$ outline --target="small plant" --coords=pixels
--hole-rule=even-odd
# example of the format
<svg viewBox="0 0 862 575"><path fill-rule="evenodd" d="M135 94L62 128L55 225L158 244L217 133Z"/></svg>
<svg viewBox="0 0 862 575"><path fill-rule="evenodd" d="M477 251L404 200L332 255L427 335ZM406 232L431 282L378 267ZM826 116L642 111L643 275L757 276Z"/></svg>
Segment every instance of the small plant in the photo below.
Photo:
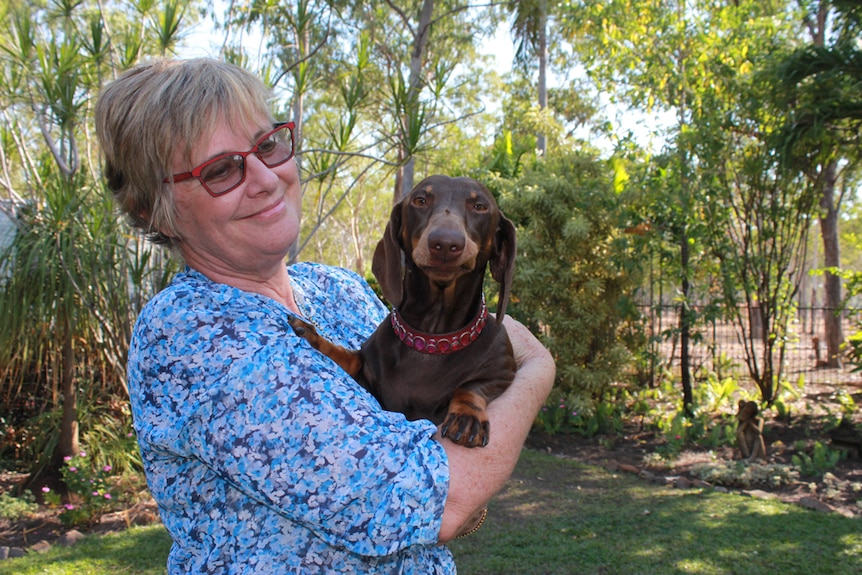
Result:
<svg viewBox="0 0 862 575"><path fill-rule="evenodd" d="M63 504L64 510L59 516L64 525L72 527L93 525L99 522L103 514L114 502L114 497L109 488L108 480L111 476L112 469L110 465L96 466L87 456L86 452L82 452L75 456L64 458L64 466L60 473L69 493L69 500ZM44 487L45 499L49 504L58 505L62 503L59 496Z"/></svg>
<svg viewBox="0 0 862 575"><path fill-rule="evenodd" d="M779 384L779 392L772 406L775 410L778 418L784 420L788 420L791 415L789 404L801 398L805 385L805 380L804 375L800 375L795 386L785 380L781 380Z"/></svg>
<svg viewBox="0 0 862 575"><path fill-rule="evenodd" d="M792 456L792 462L799 470L803 476L812 477L818 477L823 475L829 470L834 469L841 457L841 452L832 449L820 442L815 442L811 455L803 452Z"/></svg>
<svg viewBox="0 0 862 575"><path fill-rule="evenodd" d="M594 405L575 396L567 397L556 395L550 398L537 416L535 423L536 428L550 435L562 433L574 433L587 437L592 437L598 434L612 434L621 431L623 424L622 402L605 401Z"/></svg>
<svg viewBox="0 0 862 575"><path fill-rule="evenodd" d="M661 455L667 459L671 459L680 453L687 442L690 429L692 425L691 421L680 412L674 412L672 416L659 422L660 429L665 439L666 443L659 448Z"/></svg>
<svg viewBox="0 0 862 575"><path fill-rule="evenodd" d="M577 410L572 410L567 406L564 398L560 397L558 401L554 401L552 397L542 408L536 417L535 424L541 430L550 435L555 435L570 429L572 420L578 416Z"/></svg>
<svg viewBox="0 0 862 575"><path fill-rule="evenodd" d="M14 521L35 513L39 507L31 493L24 493L19 497L15 497L8 493L2 493L0 496L0 518L12 521Z"/></svg>
<svg viewBox="0 0 862 575"><path fill-rule="evenodd" d="M835 393L835 398L841 407L842 414L846 417L851 417L857 411L857 406L851 394L849 394L846 390L842 389Z"/></svg>

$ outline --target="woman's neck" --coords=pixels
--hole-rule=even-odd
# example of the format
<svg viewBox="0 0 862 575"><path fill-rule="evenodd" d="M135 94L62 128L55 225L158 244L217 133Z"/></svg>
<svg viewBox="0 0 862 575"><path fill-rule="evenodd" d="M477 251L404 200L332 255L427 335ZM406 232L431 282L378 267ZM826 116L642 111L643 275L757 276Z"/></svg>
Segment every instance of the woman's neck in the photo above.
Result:
<svg viewBox="0 0 862 575"><path fill-rule="evenodd" d="M280 303L297 315L301 315L295 299L290 277L287 270L287 266L283 264L277 267L270 273L264 275L237 273L234 269L227 273L220 270L210 269L202 269L190 264L192 268L216 282L226 284L241 290L266 296Z"/></svg>

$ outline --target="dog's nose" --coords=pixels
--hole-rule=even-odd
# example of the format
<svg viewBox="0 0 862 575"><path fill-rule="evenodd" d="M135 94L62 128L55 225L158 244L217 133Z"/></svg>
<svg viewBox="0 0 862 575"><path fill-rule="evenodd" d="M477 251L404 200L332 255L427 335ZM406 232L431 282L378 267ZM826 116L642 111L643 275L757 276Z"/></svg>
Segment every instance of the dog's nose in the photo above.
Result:
<svg viewBox="0 0 862 575"><path fill-rule="evenodd" d="M441 228L431 232L428 237L428 247L433 257L441 258L443 260L460 257L465 247L465 239L464 234L456 230Z"/></svg>

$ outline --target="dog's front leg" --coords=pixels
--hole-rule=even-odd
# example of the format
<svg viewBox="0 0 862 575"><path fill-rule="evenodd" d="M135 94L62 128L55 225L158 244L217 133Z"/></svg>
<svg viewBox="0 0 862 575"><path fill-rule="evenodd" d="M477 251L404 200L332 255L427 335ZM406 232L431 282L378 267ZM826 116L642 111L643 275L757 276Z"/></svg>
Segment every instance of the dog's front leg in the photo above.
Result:
<svg viewBox="0 0 862 575"><path fill-rule="evenodd" d="M288 321L296 334L309 342L311 346L331 359L352 377L356 380L363 369L363 359L359 351L347 349L341 346L336 345L319 335L313 325L297 317L291 316Z"/></svg>

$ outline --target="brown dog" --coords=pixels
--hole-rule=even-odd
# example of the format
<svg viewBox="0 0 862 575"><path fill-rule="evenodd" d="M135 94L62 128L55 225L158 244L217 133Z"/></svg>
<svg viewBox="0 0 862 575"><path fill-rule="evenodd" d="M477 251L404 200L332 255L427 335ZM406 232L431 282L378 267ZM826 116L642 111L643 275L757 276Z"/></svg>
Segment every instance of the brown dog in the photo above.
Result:
<svg viewBox="0 0 862 575"><path fill-rule="evenodd" d="M321 338L310 324L293 317L291 326L314 347L330 357L376 397L386 410L403 412L409 419L426 418L441 426L442 434L459 444L470 447L488 445L489 425L486 410L487 403L501 394L513 380L516 367L509 338L501 322L510 296L516 246L514 226L500 211L491 193L474 179L434 175L420 182L392 211L389 223L374 253L372 270L387 300L395 306L389 317L384 321L358 351L345 349ZM483 281L488 265L493 278L501 284L495 321L488 321L483 292Z"/></svg>

